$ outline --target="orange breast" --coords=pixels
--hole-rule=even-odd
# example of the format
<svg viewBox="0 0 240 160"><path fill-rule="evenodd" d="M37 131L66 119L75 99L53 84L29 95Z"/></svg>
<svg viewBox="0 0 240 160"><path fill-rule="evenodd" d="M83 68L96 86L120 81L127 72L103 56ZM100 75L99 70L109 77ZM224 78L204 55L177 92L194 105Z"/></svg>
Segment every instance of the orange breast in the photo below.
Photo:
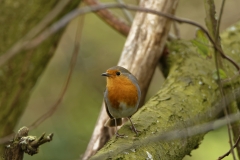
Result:
<svg viewBox="0 0 240 160"><path fill-rule="evenodd" d="M111 104L111 107L118 109L119 109L119 105L120 103L124 103L129 107L135 107L138 100L138 94L136 86L126 77L123 76L123 77L108 78L107 80L108 98Z"/></svg>

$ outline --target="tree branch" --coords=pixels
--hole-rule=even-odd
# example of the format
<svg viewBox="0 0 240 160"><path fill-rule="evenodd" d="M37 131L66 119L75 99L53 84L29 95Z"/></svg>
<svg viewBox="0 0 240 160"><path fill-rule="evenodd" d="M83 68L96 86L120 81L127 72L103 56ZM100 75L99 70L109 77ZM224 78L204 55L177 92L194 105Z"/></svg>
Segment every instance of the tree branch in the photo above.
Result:
<svg viewBox="0 0 240 160"><path fill-rule="evenodd" d="M167 79L159 92L132 117L132 119L136 124L136 126L141 132L140 136L136 137L131 132L129 129L129 123L121 128L120 132L129 136L127 138L117 139L113 138L95 155L90 159L105 159L109 158L116 159L138 159L142 156L147 158L150 153L153 159L172 159L179 160L183 158L184 156L189 155L192 150L197 148L204 136L204 132L194 132L196 128L190 130L189 127L194 126L216 120L219 116L222 110L223 101L218 90L218 84L212 79L213 69L215 66L212 59L205 59L198 54L196 48L191 43L182 41L174 41L170 43L169 48L170 52L168 60L169 74ZM233 50L237 52L239 51L240 45L235 43L239 41L240 29L240 23L235 26L234 35L237 39L233 37L230 39L222 39L223 43L223 48L227 48L226 53L231 54ZM228 62L226 62L227 70L230 76L235 75L233 66L229 66ZM205 132L214 129L215 123L211 122ZM229 116L235 121L239 119L239 113L233 117ZM229 30L223 37L230 37L232 34ZM234 59L240 63L240 59L238 55L234 55ZM224 118L224 124L228 123L228 118ZM161 100L165 97L171 97L167 99ZM231 91L231 96L236 93ZM236 86L239 87L239 81ZM237 93L239 98L239 89ZM172 137L178 138L173 140ZM178 137L179 133L182 136ZM229 101L228 104L233 101Z"/></svg>
<svg viewBox="0 0 240 160"><path fill-rule="evenodd" d="M37 138L34 136L29 136L28 134L29 130L27 127L23 127L21 128L20 128L17 134L12 142L6 146L6 149L4 155L4 160L22 160L24 155L24 152L30 155L33 155L38 153L38 149L40 145L44 144L44 143L52 141L53 135L53 133L52 133L47 136L46 137L44 132L39 138Z"/></svg>
<svg viewBox="0 0 240 160"><path fill-rule="evenodd" d="M155 10L140 7L132 5L118 4L105 4L103 5L92 6L89 8L83 8L74 10L68 14L59 21L48 28L44 31L38 36L30 41L24 41L21 46L19 46L18 50L12 50L12 48L7 51L6 53L1 56L0 57L0 66L1 66L22 50L27 50L35 48L50 36L58 31L62 28L65 27L68 22L77 16L91 12L102 10L108 8L119 8L148 13L160 16L162 16L171 20L173 20L179 23L184 23L198 27L204 32L209 39L215 49L220 53L223 58L228 60L229 61L236 67L239 72L240 68L236 62L232 59L224 54L222 50L217 46L206 29L204 27L197 23L193 21L181 18L176 17L170 14L159 12Z"/></svg>
<svg viewBox="0 0 240 160"><path fill-rule="evenodd" d="M130 70L137 78L141 88L141 98L140 107L142 106L151 80L154 72L157 65L166 41L168 34L170 26L170 20L164 17L161 17L144 13L137 13L133 22L131 30L129 35L127 39L118 64L120 66L122 66ZM106 114L104 106L103 105L101 111L91 139L84 156L83 159L88 159L92 155L104 145L108 139L105 137L111 137L113 132L110 128L105 128L103 124L104 124L109 117ZM160 11L165 14L169 15L174 14L177 4L177 0L173 1L163 0L156 0L146 1L142 0L140 3L140 6L145 7L147 6L153 10Z"/></svg>
<svg viewBox="0 0 240 160"><path fill-rule="evenodd" d="M239 135L235 143L231 149L226 153L218 158L218 160L221 160L230 154L234 148L238 146L240 139L240 135Z"/></svg>
<svg viewBox="0 0 240 160"><path fill-rule="evenodd" d="M95 13L101 18L101 19L114 29L121 33L122 35L127 36L129 32L130 28L130 27L127 23L122 20L121 20L115 15L110 11L106 9L102 10L101 10ZM91 6L102 5L96 0L84 0L85 3Z"/></svg>

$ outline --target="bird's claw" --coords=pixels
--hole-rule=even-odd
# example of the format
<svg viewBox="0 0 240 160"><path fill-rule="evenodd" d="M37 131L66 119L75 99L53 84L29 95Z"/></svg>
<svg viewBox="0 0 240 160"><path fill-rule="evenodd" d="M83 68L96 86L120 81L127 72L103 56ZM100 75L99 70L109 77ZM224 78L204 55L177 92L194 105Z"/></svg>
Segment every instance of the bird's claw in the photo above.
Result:
<svg viewBox="0 0 240 160"><path fill-rule="evenodd" d="M125 134L119 134L117 131L115 135L116 135L116 138L122 138L126 137Z"/></svg>
<svg viewBox="0 0 240 160"><path fill-rule="evenodd" d="M138 137L138 133L142 132L138 130L133 126L130 126L130 128L134 133L135 131L135 133Z"/></svg>

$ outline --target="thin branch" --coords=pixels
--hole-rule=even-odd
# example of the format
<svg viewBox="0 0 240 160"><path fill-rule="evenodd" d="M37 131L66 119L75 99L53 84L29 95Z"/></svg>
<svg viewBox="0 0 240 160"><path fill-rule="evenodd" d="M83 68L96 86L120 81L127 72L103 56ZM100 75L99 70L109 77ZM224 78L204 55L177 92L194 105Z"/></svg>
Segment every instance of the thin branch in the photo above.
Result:
<svg viewBox="0 0 240 160"><path fill-rule="evenodd" d="M215 63L217 71L218 84L220 93L223 100L223 106L222 108L224 112L224 116L225 115L227 120L229 120L229 123L227 125L228 136L229 138L230 148L234 147L233 146L232 138L231 129L232 127L229 119L229 115L228 110L227 111L228 105L226 103L226 99L225 95L224 97L225 93L223 90L223 85L220 78L219 67L219 62L220 60L218 55L217 55L218 53L215 48L214 52L215 56L214 55ZM234 160L236 160L236 158L234 150L231 150L232 154Z"/></svg>
<svg viewBox="0 0 240 160"><path fill-rule="evenodd" d="M120 33L126 37L128 34L130 30L130 26L125 22L115 15L110 11L106 9L102 10L100 10L97 12L96 13L100 18L104 20L104 22L105 22L114 29L118 31ZM101 3L100 3L96 0L84 0L85 3L91 6L102 5Z"/></svg>
<svg viewBox="0 0 240 160"><path fill-rule="evenodd" d="M46 29L38 36L31 41L23 42L21 46L16 50L11 50L11 49L1 56L0 57L0 67L18 53L23 50L25 50L32 49L36 47L50 36L58 31L64 27L65 27L68 22L79 15L85 14L91 12L95 12L101 10L103 10L109 8L119 8L123 9L124 8L129 10L143 12L152 14L165 17L175 21L179 23L184 23L195 26L201 29L206 35L209 39L213 46L221 55L221 56L229 61L236 67L239 72L240 68L236 62L226 55L223 52L215 43L215 42L208 32L204 27L197 23L193 21L186 19L176 17L172 15L145 8L140 7L132 5L118 4L113 4L109 3L111 4L104 4L89 7L85 7L78 9L76 9L72 11L62 18L62 19L55 23L53 25Z"/></svg>
<svg viewBox="0 0 240 160"><path fill-rule="evenodd" d="M133 16L132 15L128 10L124 9L123 8L123 12L125 16L128 20L130 24L131 24L133 20ZM120 4L124 4L126 3L122 0L115 0Z"/></svg>
<svg viewBox="0 0 240 160"><path fill-rule="evenodd" d="M174 34L176 38L176 39L180 39L180 32L178 27L176 23L174 21L173 26L173 28Z"/></svg>
<svg viewBox="0 0 240 160"><path fill-rule="evenodd" d="M7 142L8 142L11 138L12 140L15 135L15 133L13 133L4 137L1 137L0 140L0 144L3 144Z"/></svg>
<svg viewBox="0 0 240 160"><path fill-rule="evenodd" d="M40 22L22 38L11 47L7 52L2 55L1 54L0 61L0 66L4 65L2 64L4 63L10 59L18 53L23 50L24 47L27 46L28 42L35 37L44 29L50 24L50 22L60 14L62 10L70 1L71 0L61 0L52 10L52 11L47 14L44 19Z"/></svg>
<svg viewBox="0 0 240 160"><path fill-rule="evenodd" d="M80 27L78 27L75 39L75 45L71 60L69 72L67 78L67 79L64 86L62 91L59 96L58 100L56 102L47 112L37 119L34 123L29 126L30 129L32 129L36 127L52 115L59 106L68 88L72 75L74 69L76 64L77 58L79 52L80 46L79 42L82 34L83 24L83 17L80 17L79 22Z"/></svg>
<svg viewBox="0 0 240 160"><path fill-rule="evenodd" d="M233 151L235 147L236 148L239 143L240 139L240 135L239 135L237 140L231 149L226 153L218 158L218 160L221 160L227 156L232 152L232 149Z"/></svg>
<svg viewBox="0 0 240 160"><path fill-rule="evenodd" d="M219 16L217 23L216 32L218 36L219 34L221 21L222 19L223 10L225 5L225 0L222 0L220 11ZM216 38L218 38L217 36Z"/></svg>
<svg viewBox="0 0 240 160"><path fill-rule="evenodd" d="M28 39L31 39L37 35L38 34L52 22L61 12L64 8L71 0L63 0L59 1L55 7L51 10L39 24L27 33L26 37L24 38Z"/></svg>
<svg viewBox="0 0 240 160"><path fill-rule="evenodd" d="M214 49L214 58L217 72L217 80L219 88L220 93L223 100L223 111L226 118L228 119L229 113L227 109L229 105L226 105L225 93L223 89L223 85L220 78L219 68L223 66L220 65L222 64L222 60L219 55L218 51L215 47ZM209 29L213 31L212 35L216 45L218 46L221 51L222 51L221 43L220 40L219 29L221 22L222 15L225 1L223 0L222 3L220 11L220 16L218 20L216 20L213 14L206 16L211 16L212 18L211 22L212 24L216 23L216 29L214 25L211 26L214 27ZM231 132L232 124L228 122L227 127L228 134L230 147L231 149L233 146L233 141ZM209 5L211 14L212 13L215 12L215 8L214 1L212 0L208 0L204 3L211 3L214 5L212 6ZM231 150L232 154L233 160L236 160L236 158L234 150Z"/></svg>

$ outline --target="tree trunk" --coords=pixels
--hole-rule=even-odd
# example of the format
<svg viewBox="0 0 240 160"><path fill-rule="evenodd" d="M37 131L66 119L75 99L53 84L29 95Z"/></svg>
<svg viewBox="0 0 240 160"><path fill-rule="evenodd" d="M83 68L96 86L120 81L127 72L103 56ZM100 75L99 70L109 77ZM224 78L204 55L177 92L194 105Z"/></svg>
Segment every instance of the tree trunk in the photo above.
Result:
<svg viewBox="0 0 240 160"><path fill-rule="evenodd" d="M41 75L54 53L57 44L61 36L62 31L51 37L35 49L23 52L14 57L0 68L0 137L3 137L13 132L15 126L24 111L32 90L38 79ZM1 56L9 50L13 45L17 41L23 37L46 16L50 17L54 14L52 12L50 16L48 14L59 3L65 4L60 11L56 18L55 18L48 24L51 24L69 11L78 6L79 2L78 0L71 1L67 0L57 1L59 0L36 0L32 1L24 0L8 0L1 2L0 9L1 16L0 21L1 26L0 27L0 54ZM3 146L0 147L0 155L2 155Z"/></svg>
<svg viewBox="0 0 240 160"><path fill-rule="evenodd" d="M129 34L127 39L120 59L118 65L126 68L137 77L141 90L141 99L139 107L142 106L150 83L154 72L157 65L166 41L170 28L171 20L164 17L160 17L155 15L139 12L135 17ZM104 104L103 104L99 117L86 151L83 157L84 160L95 154L109 139L113 135L114 131L113 128L106 128L104 125L107 119L109 118L105 110ZM147 1L143 0L140 2L140 6L163 12L163 13L174 14L175 10L177 6L178 0L171 1L167 0L153 0Z"/></svg>
<svg viewBox="0 0 240 160"><path fill-rule="evenodd" d="M213 77L215 67L213 58L203 58L198 52L198 48L194 47L191 42L181 41L174 41L169 44L169 54L167 66L169 73L167 78L160 91L147 102L131 119L137 124L135 125L141 132L139 137L135 137L135 135L129 128L129 122L121 128L119 132L129 136L126 138L113 138L99 151L90 159L105 159L109 158L116 159L155 159L170 160L168 159L180 160L185 156L190 154L192 150L197 148L204 136L204 134L200 134L193 136L188 136L188 132L180 138L169 141L159 138L159 136L167 132L167 131L176 130L176 134L183 130L188 131L187 127L193 126L209 122L217 119L222 108L216 104L220 103L221 98L219 93L218 86ZM229 30L222 34L222 38L223 48L226 54L234 59L238 63L240 63L239 53L240 49L239 39L240 35L240 22L236 26L232 27L234 30ZM229 77L233 77L237 72L235 68L225 60L224 62L225 72ZM239 87L239 80L235 83L235 87ZM166 138L171 139L171 137Z"/></svg>

